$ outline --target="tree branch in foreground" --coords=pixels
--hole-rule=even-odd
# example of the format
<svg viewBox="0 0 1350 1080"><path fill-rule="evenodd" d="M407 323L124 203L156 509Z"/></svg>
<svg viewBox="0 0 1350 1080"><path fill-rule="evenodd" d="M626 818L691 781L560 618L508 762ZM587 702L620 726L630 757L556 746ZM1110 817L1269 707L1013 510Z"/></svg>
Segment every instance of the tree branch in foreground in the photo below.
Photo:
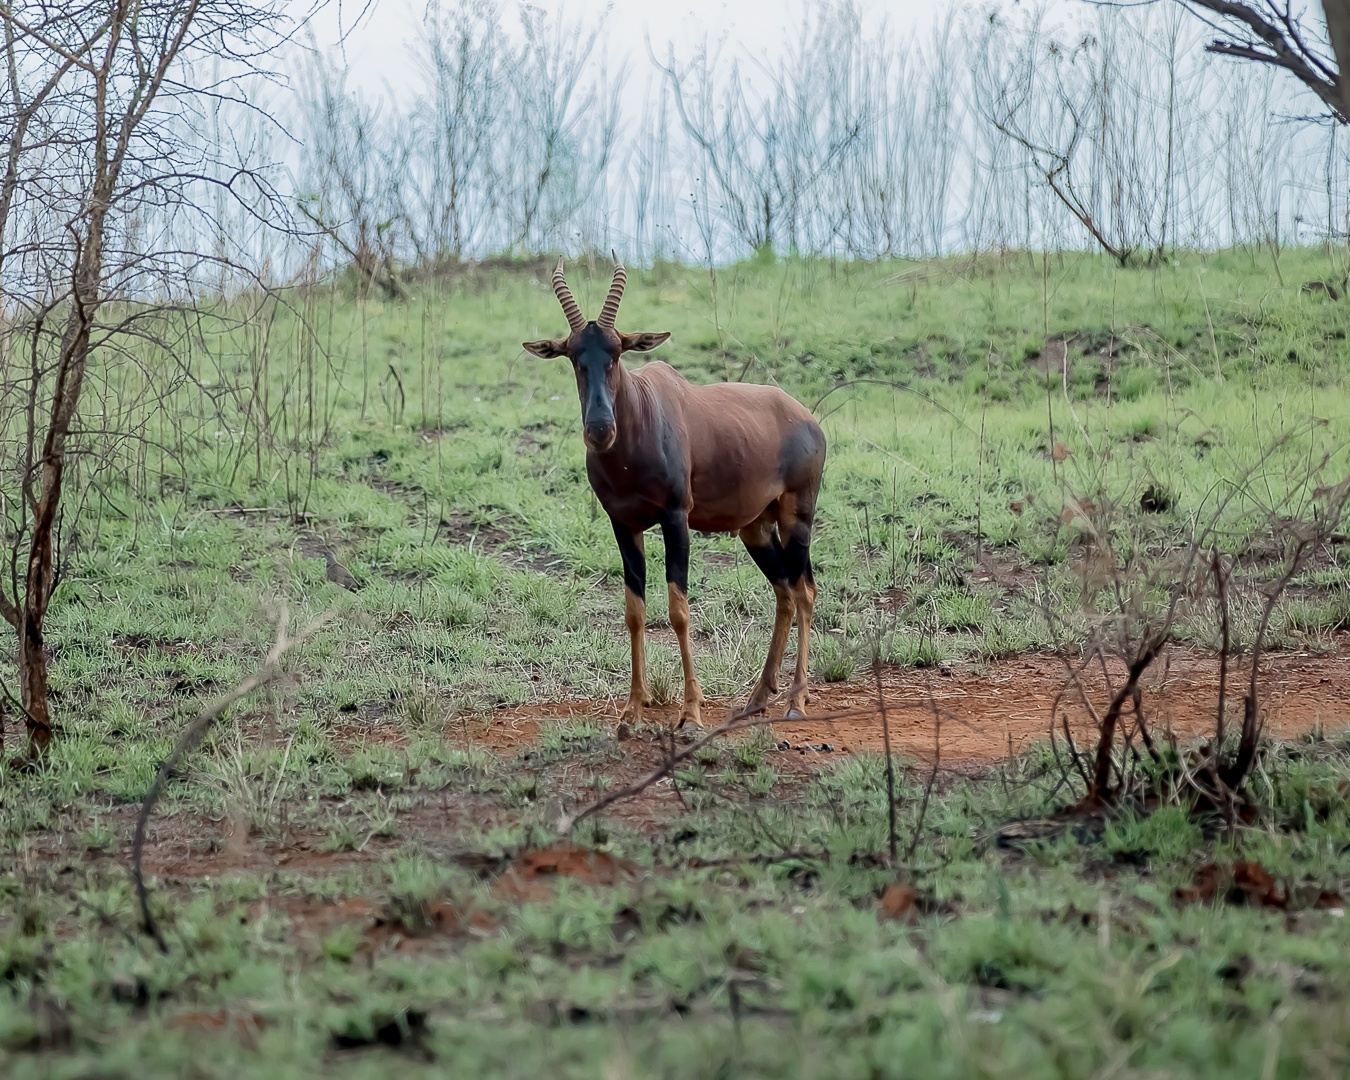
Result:
<svg viewBox="0 0 1350 1080"><path fill-rule="evenodd" d="M289 611L283 604L278 614L276 634L272 645L256 672L209 704L185 730L172 751L159 767L156 777L142 803L135 829L132 872L141 912L143 930L153 938L162 952L168 953L168 947L150 911L148 892L145 884L142 865L146 826L165 785L185 755L197 746L213 722L232 705L254 691L275 681L283 674L281 660L291 651L314 635L336 613L331 610L311 621L292 637L289 633Z"/></svg>
<svg viewBox="0 0 1350 1080"><path fill-rule="evenodd" d="M1321 99L1339 124L1350 124L1350 99L1340 73L1344 68L1350 46L1350 3L1345 0L1322 0L1332 60L1330 64L1305 38L1299 18L1289 7L1269 0L1264 4L1227 0L1182 0L1205 22L1228 36L1216 38L1204 47L1207 52L1264 63L1287 70ZM1206 16L1217 16L1219 23Z"/></svg>

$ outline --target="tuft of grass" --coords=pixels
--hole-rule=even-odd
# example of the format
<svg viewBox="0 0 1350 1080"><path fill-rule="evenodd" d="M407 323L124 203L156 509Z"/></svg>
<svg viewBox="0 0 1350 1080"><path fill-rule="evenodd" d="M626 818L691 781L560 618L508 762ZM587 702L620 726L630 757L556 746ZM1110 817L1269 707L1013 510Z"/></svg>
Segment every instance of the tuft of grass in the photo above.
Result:
<svg viewBox="0 0 1350 1080"><path fill-rule="evenodd" d="M857 667L855 657L845 642L839 640L832 636L822 636L812 652L811 660L814 673L825 682L834 683L846 681L854 676Z"/></svg>
<svg viewBox="0 0 1350 1080"><path fill-rule="evenodd" d="M885 654L886 661L902 666L920 668L931 668L940 666L948 660L949 654L943 643L929 634L897 633L890 642Z"/></svg>
<svg viewBox="0 0 1350 1080"><path fill-rule="evenodd" d="M1350 591L1339 588L1329 595L1312 599L1290 599L1285 602L1282 613L1282 625L1286 632L1310 635L1336 633L1350 628Z"/></svg>
<svg viewBox="0 0 1350 1080"><path fill-rule="evenodd" d="M594 718L584 717L549 721L541 725L534 749L535 755L542 761L546 762L558 760L573 754L589 752L599 748L609 737L609 731Z"/></svg>
<svg viewBox="0 0 1350 1080"><path fill-rule="evenodd" d="M647 651L647 681L653 704L660 706L670 705L683 699L683 669L677 655L662 645L654 645Z"/></svg>

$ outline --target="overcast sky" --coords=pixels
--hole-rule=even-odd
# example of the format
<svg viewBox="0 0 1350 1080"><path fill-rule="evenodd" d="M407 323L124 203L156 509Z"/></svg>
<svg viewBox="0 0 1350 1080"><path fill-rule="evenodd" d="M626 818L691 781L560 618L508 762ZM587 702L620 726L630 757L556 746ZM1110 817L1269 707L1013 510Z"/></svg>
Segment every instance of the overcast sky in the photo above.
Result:
<svg viewBox="0 0 1350 1080"><path fill-rule="evenodd" d="M800 25L804 8L801 0L592 0L531 0L532 4L551 13L561 12L590 25L603 14L606 22L605 43L612 58L628 57L630 71L641 75L648 69L646 38L661 56L671 43L679 55L687 55L697 42L722 40L755 56L773 53ZM313 26L319 45L332 49L341 42L354 86L375 90L387 85L397 92L405 87L409 69L407 48L419 35L426 0L354 0L335 0L322 11ZM961 10L976 6L973 0L860 0L868 20L887 19L895 31L925 35L939 16L953 8ZM509 12L516 6L508 1L503 7ZM443 0L448 7L456 0Z"/></svg>

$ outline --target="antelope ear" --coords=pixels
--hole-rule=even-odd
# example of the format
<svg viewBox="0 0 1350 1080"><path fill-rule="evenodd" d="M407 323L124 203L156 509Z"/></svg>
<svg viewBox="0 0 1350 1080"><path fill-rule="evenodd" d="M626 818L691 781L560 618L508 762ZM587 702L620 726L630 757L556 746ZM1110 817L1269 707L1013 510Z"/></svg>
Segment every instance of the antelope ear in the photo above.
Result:
<svg viewBox="0 0 1350 1080"><path fill-rule="evenodd" d="M672 337L670 332L652 333L648 332L630 334L620 333L622 351L646 352L655 349Z"/></svg>
<svg viewBox="0 0 1350 1080"><path fill-rule="evenodd" d="M533 342L526 342L521 345L527 352L544 359L550 359L566 355L566 341L545 339Z"/></svg>

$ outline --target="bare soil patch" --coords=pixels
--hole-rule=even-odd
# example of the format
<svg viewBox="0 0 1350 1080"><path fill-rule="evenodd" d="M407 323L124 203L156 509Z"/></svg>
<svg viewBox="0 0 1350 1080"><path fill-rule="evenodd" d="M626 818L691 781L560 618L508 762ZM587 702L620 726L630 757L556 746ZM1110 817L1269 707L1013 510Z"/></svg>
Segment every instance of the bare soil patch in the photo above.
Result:
<svg viewBox="0 0 1350 1080"><path fill-rule="evenodd" d="M285 827L280 836L241 836L228 823L193 814L171 815L153 821L145 856L146 873L164 889L234 872L306 878L374 867L402 844L414 839L435 857L495 879L498 898L515 902L544 896L562 878L612 885L630 876L633 868L612 857L567 844L492 858L463 850L461 835L466 827L493 828L519 818L519 810L502 805L495 795L452 788L409 792L413 804L399 812L397 836L371 835L354 850L331 850L321 823ZM1080 697L1067 687L1065 660L1053 655L1030 655L960 668L882 670L879 681L895 752L930 762L939 746L944 767L972 770L1000 761L1048 737L1052 715L1065 717L1076 734L1088 735L1091 723ZM604 771L620 787L648 773L665 759L671 743L657 728L675 726L680 706L651 707L647 726L631 732L616 729L622 697L523 704L453 721L445 734L453 742L472 742L516 759L518 774L538 776L540 797L577 807L594 796L585 785L587 771ZM772 722L777 750L771 757L785 791L804 782L813 771L841 754L882 749L883 733L875 683L870 674L847 682L814 685L807 720ZM1279 652L1263 658L1260 679L1261 708L1269 737L1289 740L1319 728L1328 735L1350 728L1350 634L1343 634L1329 653ZM1143 680L1144 708L1155 739L1170 733L1183 742L1213 733L1219 671L1215 655L1179 647ZM284 913L313 928L317 940L346 922L361 925L369 947L388 944L384 937L442 938L486 928L472 911L429 909L426 935L397 928L365 901L344 905L291 897ZM571 759L556 761L532 753L541 726L551 720L585 716L614 723L619 741L581 767ZM676 787L666 780L610 808L606 816L640 832L659 830L688 809ZM77 831L56 830L38 841L27 856L41 862L80 865L90 858ZM1106 676L1098 665L1084 674L1085 690L1100 709L1107 696ZM1246 676L1236 665L1230 672L1230 719L1240 718ZM124 826L128 842L108 859L127 862L133 807L120 807L107 818ZM709 701L703 714L709 726L724 718L733 702Z"/></svg>
<svg viewBox="0 0 1350 1080"><path fill-rule="evenodd" d="M503 898L516 900L535 899L551 895L553 883L562 878L570 878L586 884L610 886L636 878L639 874L637 867L608 853L592 850L568 841L559 841L547 847L521 853L498 879L494 891Z"/></svg>
<svg viewBox="0 0 1350 1080"><path fill-rule="evenodd" d="M962 669L882 669L881 687L895 752L931 761L939 734L942 761L954 765L982 765L1005 759L1048 737L1053 715L1066 717L1074 733L1090 731L1090 718L1077 692L1068 688L1065 661L1053 655L1026 655ZM1350 635L1338 635L1332 655L1297 652L1268 653L1262 660L1259 693L1268 736L1292 740L1319 726L1329 733L1350 727ZM875 684L870 675L837 684L812 684L808 719L797 721L774 720L773 731L794 751L827 745L837 753L882 749L883 734ZM1218 657L1198 650L1177 649L1143 681L1145 716L1155 737L1171 732L1181 742L1212 733L1216 717L1219 673ZM518 750L530 745L544 721L585 716L615 720L624 700L618 696L607 700L583 699L512 706L480 717L464 730L476 741L495 750ZM1229 672L1229 716L1240 718L1246 678L1239 661ZM1108 698L1106 678L1099 665L1084 673L1084 687L1099 710ZM661 725L677 722L679 704L647 709L646 719ZM705 723L716 724L736 702L709 701L704 708Z"/></svg>

